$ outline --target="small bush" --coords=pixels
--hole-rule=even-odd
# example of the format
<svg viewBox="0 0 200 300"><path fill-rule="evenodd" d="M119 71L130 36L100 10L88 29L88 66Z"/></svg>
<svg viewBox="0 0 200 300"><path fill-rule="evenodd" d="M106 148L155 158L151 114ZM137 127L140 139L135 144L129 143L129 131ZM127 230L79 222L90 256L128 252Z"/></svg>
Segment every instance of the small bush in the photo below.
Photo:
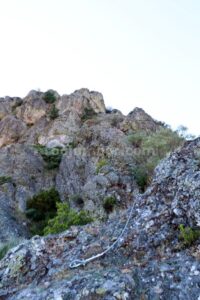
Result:
<svg viewBox="0 0 200 300"><path fill-rule="evenodd" d="M43 98L45 102L50 104L55 102L56 101L56 97L54 92L50 90L49 89L46 93L45 91Z"/></svg>
<svg viewBox="0 0 200 300"><path fill-rule="evenodd" d="M56 147L51 149L41 145L35 145L34 147L41 155L46 163L46 168L49 170L54 169L59 167L62 157L62 153L61 148Z"/></svg>
<svg viewBox="0 0 200 300"><path fill-rule="evenodd" d="M184 141L185 140L181 137L175 132L168 128L163 128L158 131L152 134L147 136L144 140L142 144L143 149L147 151L152 152L154 156L157 156L158 160L159 160L165 157L167 153L173 151L178 147L182 145Z"/></svg>
<svg viewBox="0 0 200 300"><path fill-rule="evenodd" d="M119 125L119 120L118 116L113 116L111 122L111 126L116 127L117 127L118 123Z"/></svg>
<svg viewBox="0 0 200 300"><path fill-rule="evenodd" d="M75 149L77 147L78 143L74 140L74 141L68 143L68 148L71 149Z"/></svg>
<svg viewBox="0 0 200 300"><path fill-rule="evenodd" d="M54 217L56 214L57 208L56 204L60 202L60 200L58 192L53 188L50 188L52 189L46 191L42 191L38 194L27 200L26 215L29 220L30 218L30 231L33 235L37 234L42 235L44 227L47 225L49 219Z"/></svg>
<svg viewBox="0 0 200 300"><path fill-rule="evenodd" d="M148 185L149 181L149 175L146 169L142 166L139 166L132 169L132 174L136 182L139 187L141 192L143 193Z"/></svg>
<svg viewBox="0 0 200 300"><path fill-rule="evenodd" d="M59 115L59 111L56 107L55 104L53 104L50 110L49 114L49 118L52 120L56 119Z"/></svg>
<svg viewBox="0 0 200 300"><path fill-rule="evenodd" d="M4 257L10 249L16 246L20 243L20 240L18 239L14 239L12 240L11 240L5 243L1 243L0 246L0 260L4 258Z"/></svg>
<svg viewBox="0 0 200 300"><path fill-rule="evenodd" d="M136 166L132 172L133 175L142 192L144 192L150 181L153 174L155 168L162 159L170 152L175 150L175 149L183 144L184 139L177 134L178 133L173 131L169 128L165 127L157 131L152 133L147 134L143 131L138 132L134 134L128 136L128 140L134 147L138 148L136 153L134 157Z"/></svg>
<svg viewBox="0 0 200 300"><path fill-rule="evenodd" d="M129 144L130 142L133 146L137 147L140 147L146 136L147 135L143 132L137 132L137 133L129 135L128 138Z"/></svg>
<svg viewBox="0 0 200 300"><path fill-rule="evenodd" d="M109 196L105 198L103 204L103 206L107 213L109 213L113 211L114 207L116 204L116 198L113 196Z"/></svg>
<svg viewBox="0 0 200 300"><path fill-rule="evenodd" d="M10 248L11 248L9 244L4 244L4 245L0 247L0 260L5 256Z"/></svg>
<svg viewBox="0 0 200 300"><path fill-rule="evenodd" d="M9 176L0 176L0 185L2 185L6 183L12 182L12 178Z"/></svg>
<svg viewBox="0 0 200 300"><path fill-rule="evenodd" d="M57 203L57 212L56 216L48 221L48 225L44 228L44 233L45 235L50 234L54 234L59 233L66 230L71 226L74 225L84 225L93 221L93 219L89 216L88 216L87 212L83 211L82 211L78 213L71 209L70 208L68 204L64 203Z"/></svg>
<svg viewBox="0 0 200 300"><path fill-rule="evenodd" d="M190 247L188 246L190 246L197 240L199 239L200 235L200 229L194 229L190 227L184 227L184 226L182 223L179 227L180 232L179 237L181 241L182 239L184 246Z"/></svg>
<svg viewBox="0 0 200 300"><path fill-rule="evenodd" d="M83 122L87 120L92 118L97 115L95 111L91 108L87 108L87 106L84 110L84 112L81 118L81 119Z"/></svg>
<svg viewBox="0 0 200 300"><path fill-rule="evenodd" d="M96 168L96 174L98 174L103 166L104 166L108 165L108 161L106 159L102 159L97 163Z"/></svg>

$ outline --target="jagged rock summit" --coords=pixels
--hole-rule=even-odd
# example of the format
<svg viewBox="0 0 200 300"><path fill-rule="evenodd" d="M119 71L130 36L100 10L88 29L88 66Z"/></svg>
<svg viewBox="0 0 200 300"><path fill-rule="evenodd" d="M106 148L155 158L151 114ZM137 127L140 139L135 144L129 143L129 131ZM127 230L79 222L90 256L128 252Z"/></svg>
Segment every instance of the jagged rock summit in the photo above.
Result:
<svg viewBox="0 0 200 300"><path fill-rule="evenodd" d="M6 241L11 235L18 236L24 236L26 222L21 222L21 215L17 213L26 211L26 203L29 198L43 190L47 190L53 187L57 189L63 201L68 199L73 207L79 211L79 205L69 199L80 194L84 209L89 211L96 217L102 217L106 215L103 206L103 202L106 197L115 197L119 208L125 208L131 200L133 191L139 191L130 170L134 163L134 149L127 141L127 133L132 132L133 122L142 123L144 119L149 120L145 130L154 130L160 128L160 124L147 115L143 110L135 109L136 119L133 118L134 110L129 117L124 116L118 111L114 110L107 114L102 94L97 92L91 92L87 89L80 89L69 95L60 96L57 92L51 90L46 93L32 90L24 99L7 97L0 99L0 180L2 177L2 184L0 184L0 208L5 216L0 222L4 229L0 233L0 241ZM45 151L49 148L53 150L57 148L62 149L62 158L59 167L48 171L49 166L38 149ZM55 118L51 116L52 109L56 109L57 114ZM126 131L122 130L127 120Z"/></svg>

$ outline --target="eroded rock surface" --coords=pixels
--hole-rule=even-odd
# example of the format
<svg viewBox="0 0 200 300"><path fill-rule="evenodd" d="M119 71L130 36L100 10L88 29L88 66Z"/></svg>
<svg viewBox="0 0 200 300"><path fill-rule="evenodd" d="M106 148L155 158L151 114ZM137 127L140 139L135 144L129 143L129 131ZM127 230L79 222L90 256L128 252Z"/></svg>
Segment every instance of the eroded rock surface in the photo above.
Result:
<svg viewBox="0 0 200 300"><path fill-rule="evenodd" d="M79 115L81 115L85 113L85 109L91 109L96 113L105 113L106 109L105 108L104 100L102 94L97 92L91 91L91 92L87 89L82 89L75 91L73 94L69 95L63 95L60 99L58 103L58 107L62 112L62 114L66 114L64 113L70 111L75 111L79 113Z"/></svg>
<svg viewBox="0 0 200 300"><path fill-rule="evenodd" d="M84 210L89 211L96 221L83 227L74 226L61 234L42 237L37 236L23 242L9 251L0 262L0 299L33 299L37 300L56 299L83 300L89 299L120 300L163 299L200 300L200 247L198 238L186 247L180 239L179 224L193 228L200 228L200 139L188 142L164 159L157 167L150 185L144 194L139 194L139 187L132 173L137 163L136 158L138 147L129 141L128 137L138 132L154 133L165 127L162 123L154 120L140 108L135 108L127 117L116 110L106 111L102 95L84 88L69 95L61 96L53 90L55 103L49 103L44 100L44 92L32 91L23 99L6 97L0 99L0 243L15 238L28 238L27 224L23 214L26 209L27 200L41 191L56 187L62 201L66 201L77 211ZM130 221L124 234L114 249L102 257L76 269L70 269L70 263L77 259L86 259L107 249L120 235L132 210ZM51 158L45 159L45 152L50 149L61 153L61 162L51 170ZM105 210L104 201L111 196L117 202L110 212Z"/></svg>
<svg viewBox="0 0 200 300"><path fill-rule="evenodd" d="M182 224L193 226L198 225L199 219L200 183L198 179L200 169L199 160L200 138L190 142L186 142L182 148L173 153L160 164L157 168L151 185L144 195L135 195L132 200L134 207L126 232L115 248L104 256L76 269L70 269L70 263L75 259L86 259L105 250L121 233L132 208L122 211L110 219L105 224L97 222L82 227L74 227L60 235L45 237L47 238L36 237L11 250L0 263L0 273L1 285L0 294L3 299L93 299L179 299L198 299L200 292L200 248L198 240L189 247L183 247L179 239L178 225Z"/></svg>
<svg viewBox="0 0 200 300"><path fill-rule="evenodd" d="M26 130L26 126L24 122L11 115L9 115L4 118L3 118L0 123L0 147L15 143L16 142L22 137Z"/></svg>

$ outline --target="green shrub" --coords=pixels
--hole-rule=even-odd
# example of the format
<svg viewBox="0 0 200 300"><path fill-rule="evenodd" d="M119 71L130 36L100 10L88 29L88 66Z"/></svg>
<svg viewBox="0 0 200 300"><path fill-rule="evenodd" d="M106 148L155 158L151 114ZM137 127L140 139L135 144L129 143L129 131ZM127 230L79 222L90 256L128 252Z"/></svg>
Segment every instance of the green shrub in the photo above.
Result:
<svg viewBox="0 0 200 300"><path fill-rule="evenodd" d="M113 116L111 122L111 126L116 127L117 127L118 123L119 125L119 120L118 116Z"/></svg>
<svg viewBox="0 0 200 300"><path fill-rule="evenodd" d="M52 120L56 119L59 115L59 111L56 107L55 104L53 104L50 110L49 115L50 119Z"/></svg>
<svg viewBox="0 0 200 300"><path fill-rule="evenodd" d="M68 148L71 149L75 149L77 147L78 143L74 140L74 141L68 143Z"/></svg>
<svg viewBox="0 0 200 300"><path fill-rule="evenodd" d="M40 145L35 145L34 147L41 155L46 163L46 168L49 170L54 169L59 167L62 157L62 153L61 148L57 147L53 148L48 148L44 146Z"/></svg>
<svg viewBox="0 0 200 300"><path fill-rule="evenodd" d="M45 102L51 104L49 103L54 103L56 101L56 97L54 92L51 90L47 90L49 91L45 92L43 98Z"/></svg>
<svg viewBox="0 0 200 300"><path fill-rule="evenodd" d="M96 166L96 174L98 174L103 166L104 166L108 165L108 161L106 159L103 159L99 160L99 161Z"/></svg>
<svg viewBox="0 0 200 300"><path fill-rule="evenodd" d="M192 245L194 242L200 238L200 229L194 229L190 227L184 227L184 225L182 224L180 225L179 226L179 227L180 232L179 237L181 241L182 239L184 246L188 247Z"/></svg>
<svg viewBox="0 0 200 300"><path fill-rule="evenodd" d="M109 213L113 211L114 207L116 204L116 198L113 196L109 196L105 198L103 204L103 206L107 213Z"/></svg>
<svg viewBox="0 0 200 300"><path fill-rule="evenodd" d="M142 132L138 132L130 135L128 137L129 144L130 142L133 146L137 147L140 147L142 143L146 137L146 134L145 133L141 131Z"/></svg>
<svg viewBox="0 0 200 300"><path fill-rule="evenodd" d="M130 171L133 175L142 192L144 192L150 181L155 168L158 164L169 152L174 151L178 147L183 144L184 139L177 134L178 133L173 131L169 128L165 127L157 131L147 135L146 133L142 131L128 136L128 142L132 144L137 150L134 157L136 165L136 167Z"/></svg>
<svg viewBox="0 0 200 300"><path fill-rule="evenodd" d="M10 249L16 246L20 243L20 240L18 239L14 239L7 242L3 243L0 244L0 260L3 259L3 258L7 253Z"/></svg>
<svg viewBox="0 0 200 300"><path fill-rule="evenodd" d="M35 235L36 234L42 235L44 227L47 225L49 219L54 217L56 214L57 208L56 204L60 202L60 200L58 192L53 188L50 188L52 189L46 191L42 191L38 194L29 199L28 198L26 209L26 215L29 220L30 218L30 232Z"/></svg>
<svg viewBox="0 0 200 300"><path fill-rule="evenodd" d="M139 166L132 169L132 174L136 182L139 187L141 192L143 193L148 185L149 181L149 175L146 169L142 166Z"/></svg>
<svg viewBox="0 0 200 300"><path fill-rule="evenodd" d="M183 144L184 140L182 137L181 137L175 132L168 128L163 128L158 131L152 134L147 136L143 141L142 145L143 149L154 154L151 155L158 157L156 158L159 160L165 157L167 153L173 151L178 147Z"/></svg>
<svg viewBox="0 0 200 300"><path fill-rule="evenodd" d="M95 111L91 108L86 108L88 107L84 108L84 111L82 116L81 119L83 122L87 120L92 118L97 115Z"/></svg>
<svg viewBox="0 0 200 300"><path fill-rule="evenodd" d="M10 248L11 248L9 244L5 244L1 246L0 247L0 260L5 256Z"/></svg>
<svg viewBox="0 0 200 300"><path fill-rule="evenodd" d="M44 228L44 233L45 235L50 234L54 234L59 233L66 230L71 226L74 225L84 225L93 221L93 219L89 216L88 216L87 212L83 211L82 211L78 213L71 209L70 208L68 204L64 203L57 203L57 212L56 216L48 221L48 225Z"/></svg>
<svg viewBox="0 0 200 300"><path fill-rule="evenodd" d="M6 183L12 182L12 178L9 176L0 176L0 185L2 185Z"/></svg>

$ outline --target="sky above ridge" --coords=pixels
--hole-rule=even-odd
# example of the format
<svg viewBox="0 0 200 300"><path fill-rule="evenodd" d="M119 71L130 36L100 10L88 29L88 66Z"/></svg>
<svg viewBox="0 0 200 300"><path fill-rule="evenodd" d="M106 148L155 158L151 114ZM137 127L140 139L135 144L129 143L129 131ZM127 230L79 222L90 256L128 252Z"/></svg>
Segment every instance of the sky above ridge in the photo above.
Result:
<svg viewBox="0 0 200 300"><path fill-rule="evenodd" d="M70 93L77 89L84 87L102 92L106 105L119 109L125 114L129 112L135 107L141 107L154 118L166 122L175 128L182 124L188 127L191 133L200 135L199 117L200 109L200 1L196 0L100 0L0 0L0 96L17 96L24 97L31 89L39 89L45 91L50 88L57 90L61 94Z"/></svg>

